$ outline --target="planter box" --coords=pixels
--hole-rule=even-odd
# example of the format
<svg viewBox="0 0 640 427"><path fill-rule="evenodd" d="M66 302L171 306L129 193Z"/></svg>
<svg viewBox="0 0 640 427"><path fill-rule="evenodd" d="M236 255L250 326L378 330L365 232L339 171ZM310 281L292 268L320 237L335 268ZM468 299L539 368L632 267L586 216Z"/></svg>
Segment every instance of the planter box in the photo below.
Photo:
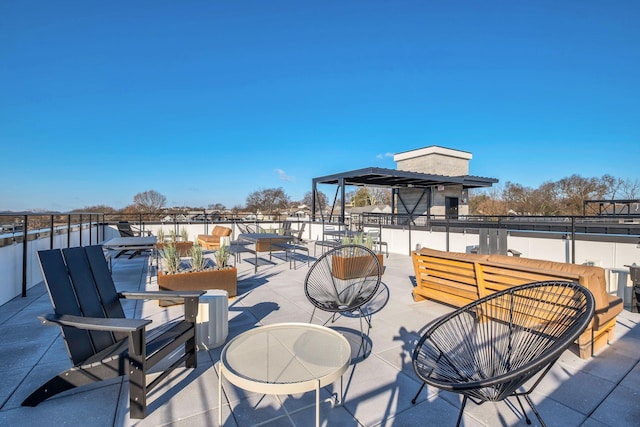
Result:
<svg viewBox="0 0 640 427"><path fill-rule="evenodd" d="M172 243L178 252L179 256L184 257L190 256L192 245L193 247L193 242L187 241L180 241ZM156 247L158 251L164 250L164 247L168 245L168 243L157 243Z"/></svg>
<svg viewBox="0 0 640 427"><path fill-rule="evenodd" d="M371 267L367 272L366 270L369 264L370 256L343 256L333 255L332 260L332 275L339 279L346 280L361 277L373 276L377 274L375 267ZM383 254L376 254L381 267L381 274L383 271Z"/></svg>
<svg viewBox="0 0 640 427"><path fill-rule="evenodd" d="M175 274L164 274L161 270L158 274L158 285L160 290L179 291L187 290L191 291L200 290L212 290L217 289L227 291L229 297L233 297L237 296L237 270L235 266L218 270L208 270L197 272L186 272ZM160 301L161 306L176 304L176 301L165 300Z"/></svg>
<svg viewBox="0 0 640 427"><path fill-rule="evenodd" d="M283 250L276 247L272 248L272 244L280 244L287 243L291 240L288 238L283 238L281 239L275 238L271 239L258 241L256 244L256 252L263 252L278 251Z"/></svg>

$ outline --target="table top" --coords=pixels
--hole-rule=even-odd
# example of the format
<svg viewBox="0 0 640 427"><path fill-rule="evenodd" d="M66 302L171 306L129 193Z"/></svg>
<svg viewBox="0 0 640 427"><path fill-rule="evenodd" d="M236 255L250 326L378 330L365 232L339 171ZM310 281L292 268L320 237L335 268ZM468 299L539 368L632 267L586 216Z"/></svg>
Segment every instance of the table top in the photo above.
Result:
<svg viewBox="0 0 640 427"><path fill-rule="evenodd" d="M225 345L222 351L220 362L224 370L224 376L232 383L246 390L269 394L288 394L313 390L317 386L322 387L335 381L346 371L351 359L351 346L343 335L327 327L304 323L280 323L260 327L250 330L238 336Z"/></svg>
<svg viewBox="0 0 640 427"><path fill-rule="evenodd" d="M156 236L150 236L146 237L119 237L113 238L101 244L105 247L116 247L125 246L129 247L138 246L152 246L156 244L157 240Z"/></svg>
<svg viewBox="0 0 640 427"><path fill-rule="evenodd" d="M243 233L238 236L239 239L249 241L254 243L261 240L275 240L288 241L292 240L292 236L288 236L275 233Z"/></svg>
<svg viewBox="0 0 640 427"><path fill-rule="evenodd" d="M324 233L325 235L340 236L354 237L353 236L364 234L360 231L344 230L325 230Z"/></svg>

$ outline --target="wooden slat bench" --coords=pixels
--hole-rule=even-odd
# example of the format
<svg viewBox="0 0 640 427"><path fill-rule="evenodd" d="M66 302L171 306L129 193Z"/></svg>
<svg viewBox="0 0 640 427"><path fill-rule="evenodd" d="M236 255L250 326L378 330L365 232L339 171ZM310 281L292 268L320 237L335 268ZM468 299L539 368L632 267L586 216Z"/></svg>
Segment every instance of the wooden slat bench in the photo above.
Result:
<svg viewBox="0 0 640 427"><path fill-rule="evenodd" d="M500 255L487 255L445 252L424 248L420 251L413 252L412 256L417 285L413 290L414 301L433 299L454 306L459 307L498 291L517 285L534 282L552 280L577 282L589 289L594 296L596 303L596 312L590 326L578 339L580 357L587 358L610 341L613 336L617 315L622 311L623 303L619 297L609 295L606 291L606 282L604 268L570 264Z"/></svg>

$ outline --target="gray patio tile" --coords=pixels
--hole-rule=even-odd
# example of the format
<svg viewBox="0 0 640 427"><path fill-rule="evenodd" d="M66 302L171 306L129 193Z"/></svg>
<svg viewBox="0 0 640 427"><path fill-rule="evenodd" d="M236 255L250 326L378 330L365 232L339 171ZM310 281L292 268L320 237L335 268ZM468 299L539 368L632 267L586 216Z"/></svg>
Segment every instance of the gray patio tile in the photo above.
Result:
<svg viewBox="0 0 640 427"><path fill-rule="evenodd" d="M218 427L218 410L214 409L209 411L192 415L188 417L172 421L169 425L172 427ZM230 415L229 407L227 406L223 408L223 427L240 427Z"/></svg>
<svg viewBox="0 0 640 427"><path fill-rule="evenodd" d="M640 392L640 363L636 363L632 369L627 375L620 383L620 385L630 389L634 390L634 392Z"/></svg>
<svg viewBox="0 0 640 427"><path fill-rule="evenodd" d="M616 427L618 426L613 426L609 424L602 423L598 421L593 418L587 418L581 425L581 427ZM620 426L623 427L627 427L625 426Z"/></svg>
<svg viewBox="0 0 640 427"><path fill-rule="evenodd" d="M402 341L401 332L397 326L379 322L375 322L375 317L372 321L372 327L369 331L369 336L373 343L373 352L376 353L384 352L391 349L398 349L399 352L405 343Z"/></svg>
<svg viewBox="0 0 640 427"><path fill-rule="evenodd" d="M225 427L229 421L233 420L239 426L252 426L278 417L284 421L288 421L287 414L284 410L281 403L276 396L253 394L244 399L231 403L231 411L227 417L222 419ZM291 425L290 423L283 425Z"/></svg>
<svg viewBox="0 0 640 427"><path fill-rule="evenodd" d="M10 370L3 370L3 372L0 376L0 408L2 408L5 404L8 399L14 392L18 387L22 381L27 375L31 368L25 368Z"/></svg>
<svg viewBox="0 0 640 427"><path fill-rule="evenodd" d="M36 340L25 340L3 343L0 347L0 364L3 370L12 370L31 367L35 366L41 359L49 347L56 339L55 335L49 335L43 334Z"/></svg>
<svg viewBox="0 0 640 427"><path fill-rule="evenodd" d="M376 356L388 363L396 369L403 372L410 377L414 377L418 380L413 368L411 357L412 357L413 347L418 338L417 336L410 334L401 332L400 334L403 343L400 346L380 352L376 352Z"/></svg>
<svg viewBox="0 0 640 427"><path fill-rule="evenodd" d="M360 425L346 409L342 406L331 406L330 404L321 402L320 413L320 425L328 427L334 426L347 427L359 427ZM313 426L315 421L315 405L289 415L294 424L286 424L283 419L276 420L272 423L264 424L269 427L284 426Z"/></svg>
<svg viewBox="0 0 640 427"><path fill-rule="evenodd" d="M581 370L581 372L590 374L614 383L619 383L633 368L637 363L637 359L627 356L628 353L619 351L619 347L616 347L614 342L614 344L605 349L597 355L588 360L588 361Z"/></svg>
<svg viewBox="0 0 640 427"><path fill-rule="evenodd" d="M454 426L457 419L459 409L443 399L439 399L437 395L433 395L428 399L421 400L404 411L398 412L394 415L375 425L383 427L385 426L402 427L413 427L427 424L437 426ZM474 424L466 422L463 425L467 427Z"/></svg>
<svg viewBox="0 0 640 427"><path fill-rule="evenodd" d="M623 386L619 386L608 395L604 401L594 412L591 416L593 419L612 426L637 426L640 419L640 391Z"/></svg>
<svg viewBox="0 0 640 427"><path fill-rule="evenodd" d="M110 427L114 426L114 415L118 401L117 397L120 392L120 383L104 385L86 390L80 393L74 393L73 398L63 397L55 397L48 400L35 407L24 407L18 406L11 409L0 411L0 425L7 426L75 426Z"/></svg>
<svg viewBox="0 0 640 427"><path fill-rule="evenodd" d="M40 361L40 363L51 363L61 361L66 361L69 365L71 364L69 356L65 345L64 340L60 332L59 331L57 336L53 342L47 350ZM46 326L54 330L60 328L55 328Z"/></svg>
<svg viewBox="0 0 640 427"><path fill-rule="evenodd" d="M476 405L468 400L462 421L466 424L471 418L483 425L488 426L527 426L526 420L516 399L510 398L500 402L487 402L481 405ZM541 401L537 401L536 396L532 395L532 399L545 424L552 426L579 427L585 419L585 415L575 411L551 399L544 399ZM523 404L529 418L532 426L540 426L541 424L527 403L523 401Z"/></svg>
<svg viewBox="0 0 640 427"><path fill-rule="evenodd" d="M536 393L541 393L556 401L585 415L589 414L600 404L602 400L617 384L583 372L579 372L572 374L556 370L549 372L536 389Z"/></svg>
<svg viewBox="0 0 640 427"><path fill-rule="evenodd" d="M204 413L216 409L215 414L217 419L218 397L218 375L211 364L201 363L194 369L178 368L154 390L150 394L148 400L148 414L144 420L131 420L128 413L129 384L126 380L123 385L124 391L120 397L120 408L128 409L119 413L120 417L117 421L117 425L127 425L150 426L166 425L174 420L184 419L196 414Z"/></svg>
<svg viewBox="0 0 640 427"><path fill-rule="evenodd" d="M374 425L395 413L409 408L414 394L419 386L418 382L397 370L381 359L375 356L370 356L352 367L347 384L344 405L349 412L353 414L358 421L364 425Z"/></svg>
<svg viewBox="0 0 640 427"><path fill-rule="evenodd" d="M635 329L627 332L623 335L618 336L612 344L603 350L608 352L611 349L627 357L635 359L638 354L638 348L640 348L640 332L638 332L639 328ZM617 328L617 332L621 328Z"/></svg>

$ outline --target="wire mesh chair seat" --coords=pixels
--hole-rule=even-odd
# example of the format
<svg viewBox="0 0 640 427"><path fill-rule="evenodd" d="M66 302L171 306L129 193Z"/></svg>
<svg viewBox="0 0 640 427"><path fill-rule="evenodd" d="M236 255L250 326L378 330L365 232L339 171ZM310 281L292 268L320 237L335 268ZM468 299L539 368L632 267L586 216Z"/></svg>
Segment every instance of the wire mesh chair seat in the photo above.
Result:
<svg viewBox="0 0 640 427"><path fill-rule="evenodd" d="M323 324L337 320L337 315L344 315L357 314L360 322L361 348L366 358L365 337L362 321L363 317L370 329L372 323L363 310L363 306L369 302L376 294L381 282L382 267L375 253L366 247L358 245L341 245L328 251L315 261L308 271L305 280L305 295L314 307L309 322L313 322L316 309L331 313L331 317Z"/></svg>
<svg viewBox="0 0 640 427"><path fill-rule="evenodd" d="M518 286L487 296L444 316L428 327L416 345L412 358L414 371L423 383L412 401L414 404L425 384L464 395L457 422L459 426L468 398L478 405L488 401L501 401L511 396L515 396L528 424L532 424L519 397L525 399L541 424L545 425L529 396L560 356L587 327L594 313L594 298L588 289L576 283L555 281L544 281ZM525 383L537 376L528 389L519 391Z"/></svg>

